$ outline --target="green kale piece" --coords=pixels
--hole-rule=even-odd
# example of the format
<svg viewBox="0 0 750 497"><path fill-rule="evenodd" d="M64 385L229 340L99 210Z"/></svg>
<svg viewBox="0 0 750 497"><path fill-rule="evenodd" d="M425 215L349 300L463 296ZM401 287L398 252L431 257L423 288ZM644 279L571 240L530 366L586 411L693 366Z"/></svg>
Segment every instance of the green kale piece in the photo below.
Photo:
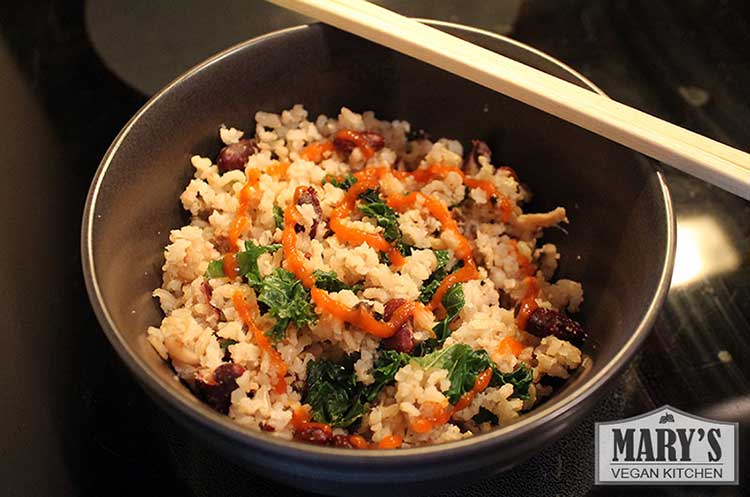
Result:
<svg viewBox="0 0 750 497"><path fill-rule="evenodd" d="M277 320L274 327L265 334L276 341L282 339L289 324L293 323L299 328L312 325L316 322L317 317L310 299L310 293L292 273L282 268L276 268L273 273L260 282L260 291L258 300L267 306L269 314Z"/></svg>
<svg viewBox="0 0 750 497"><path fill-rule="evenodd" d="M350 290L357 293L363 289L363 284L357 284L350 286L339 280L337 274L333 271L328 271L316 270L312 273L315 279L315 286L329 292L336 292L344 290Z"/></svg>
<svg viewBox="0 0 750 497"><path fill-rule="evenodd" d="M284 218L284 214L283 209L279 206L274 204L273 209L273 216L276 228L283 230L285 227Z"/></svg>

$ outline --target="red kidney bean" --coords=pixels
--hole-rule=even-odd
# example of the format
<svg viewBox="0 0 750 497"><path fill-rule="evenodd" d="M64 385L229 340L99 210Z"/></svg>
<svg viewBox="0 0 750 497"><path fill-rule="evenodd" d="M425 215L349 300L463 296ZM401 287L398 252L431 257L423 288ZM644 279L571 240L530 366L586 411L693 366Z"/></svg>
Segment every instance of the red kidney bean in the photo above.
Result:
<svg viewBox="0 0 750 497"><path fill-rule="evenodd" d="M364 132L364 136L370 147L376 152L384 148L385 144L385 138L381 134L374 132Z"/></svg>
<svg viewBox="0 0 750 497"><path fill-rule="evenodd" d="M388 350L392 350L409 354L413 351L414 347L413 334L413 328L411 320L407 320L391 337L384 339L381 343L384 349Z"/></svg>
<svg viewBox="0 0 750 497"><path fill-rule="evenodd" d="M331 445L336 447L347 448L353 448L353 446L350 442L349 435L334 435L331 441Z"/></svg>
<svg viewBox="0 0 750 497"><path fill-rule="evenodd" d="M245 369L243 366L233 363L219 365L214 371L211 379L207 381L196 377L195 386L196 395L215 410L224 414L228 413L231 400L231 393L238 387L236 379L244 373Z"/></svg>
<svg viewBox="0 0 750 497"><path fill-rule="evenodd" d="M361 138L365 140L367 144L372 150L376 152L382 149L385 145L385 140L383 136L375 132L365 131L367 132L353 132L359 134ZM335 149L343 155L348 156L357 145L354 141L337 136L335 136L333 142Z"/></svg>
<svg viewBox="0 0 750 497"><path fill-rule="evenodd" d="M309 443L324 445L329 443L333 437L330 426L317 423L309 423L294 432L294 437L295 439Z"/></svg>
<svg viewBox="0 0 750 497"><path fill-rule="evenodd" d="M233 363L228 363L218 366L214 371L214 379L220 383L233 382L236 384L235 380L245 372L245 368L239 364Z"/></svg>
<svg viewBox="0 0 750 497"><path fill-rule="evenodd" d="M315 189L312 186L300 192L298 199L298 205L308 204L312 205L316 216L310 228L310 237L315 238L316 231L323 214L320 202Z"/></svg>
<svg viewBox="0 0 750 497"><path fill-rule="evenodd" d="M255 139L244 139L222 148L217 156L216 163L222 173L234 170L243 170L248 158L259 151L257 144Z"/></svg>
<svg viewBox="0 0 750 497"><path fill-rule="evenodd" d="M539 308L531 313L526 324L526 331L536 336L541 338L552 335L560 339L579 343L583 341L587 338L587 334L580 323L557 311L551 309Z"/></svg>
<svg viewBox="0 0 750 497"><path fill-rule="evenodd" d="M217 319L221 319L221 311L215 306L211 303L211 299L213 291L213 289L207 281L202 281L201 288L206 298L207 304L213 309Z"/></svg>

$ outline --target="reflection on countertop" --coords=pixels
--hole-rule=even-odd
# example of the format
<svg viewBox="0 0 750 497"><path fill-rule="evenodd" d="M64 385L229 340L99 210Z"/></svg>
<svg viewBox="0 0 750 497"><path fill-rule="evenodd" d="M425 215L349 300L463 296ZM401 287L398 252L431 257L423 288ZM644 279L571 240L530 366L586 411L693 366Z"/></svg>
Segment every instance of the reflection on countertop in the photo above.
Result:
<svg viewBox="0 0 750 497"><path fill-rule="evenodd" d="M684 286L739 269L740 263L740 257L735 247L731 242L727 234L722 228L720 223L713 215L707 214L689 216L680 216L677 221L677 240L674 270L671 285L672 289Z"/></svg>

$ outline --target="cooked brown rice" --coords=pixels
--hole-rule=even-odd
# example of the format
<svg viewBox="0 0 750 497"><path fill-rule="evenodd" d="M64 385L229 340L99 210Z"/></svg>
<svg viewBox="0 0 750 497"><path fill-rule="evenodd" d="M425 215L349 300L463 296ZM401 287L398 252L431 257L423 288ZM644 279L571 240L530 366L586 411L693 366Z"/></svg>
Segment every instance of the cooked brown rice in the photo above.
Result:
<svg viewBox="0 0 750 497"><path fill-rule="evenodd" d="M567 221L563 207L543 214L524 214L520 206L531 197L510 168L493 164L487 146L477 141L468 153L458 141L442 139L433 142L402 121L380 121L370 112L358 114L344 107L335 119L322 115L311 121L301 104L279 114L257 112L254 134L222 126L218 133L225 146L217 161L196 155L190 160L196 172L179 199L191 218L187 225L172 231L164 254L163 285L154 291L166 316L159 327L148 328L148 339L158 353L202 399L243 426L283 438L345 446L409 447L457 440L510 423L550 394L549 377L566 378L582 364L582 353L574 344L583 333L565 314L576 312L584 297L580 283L563 279L552 282L559 258L555 245L538 243L543 229ZM307 380L310 363L332 367L347 378L348 400L362 410L348 412L357 420L348 424L335 415L334 394ZM410 357L438 354L456 345L482 366L462 380L469 383L449 400L452 369L443 363ZM387 348L401 363L381 388L373 388ZM445 297L450 290L463 291L463 304L456 316L439 329L447 313ZM431 283L434 290L453 273L470 276L444 289L438 302L426 289ZM260 248L255 272L242 259L246 241ZM373 187L353 197L352 177ZM321 291L320 272L335 276L333 287ZM276 308L273 283L285 292ZM453 232L442 212L447 212L459 230ZM471 250L461 252L463 237ZM307 404L315 388L315 406ZM360 318L377 321L367 327ZM370 402L364 392L374 392Z"/></svg>

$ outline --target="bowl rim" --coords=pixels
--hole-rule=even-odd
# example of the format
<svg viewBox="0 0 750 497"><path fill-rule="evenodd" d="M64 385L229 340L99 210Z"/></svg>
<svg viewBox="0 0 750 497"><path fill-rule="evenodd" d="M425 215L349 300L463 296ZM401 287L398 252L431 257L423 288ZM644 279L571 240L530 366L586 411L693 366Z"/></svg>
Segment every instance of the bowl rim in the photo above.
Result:
<svg viewBox="0 0 750 497"><path fill-rule="evenodd" d="M676 222L669 190L658 162L647 158L654 169L664 204L666 219L666 256L655 294L646 312L621 349L598 373L589 378L560 400L552 407L543 405L508 426L456 441L395 451L378 449L365 451L354 451L342 448L325 447L272 437L240 426L227 416L217 413L200 402L190 402L186 396L178 395L168 388L166 380L150 373L148 364L127 344L108 311L99 286L93 254L93 227L96 222L96 205L103 180L115 155L130 131L158 100L197 73L253 45L294 32L306 30L322 23L311 23L280 29L236 44L206 59L184 72L156 93L134 114L117 135L103 157L93 179L86 199L81 230L81 248L82 266L87 292L98 321L112 346L140 383L172 408L182 413L208 431L242 444L248 444L267 452L319 464L360 464L373 465L420 461L426 462L450 452L453 458L463 457L502 442L519 441L546 423L564 417L599 391L609 379L620 371L646 338L668 293L675 258ZM559 67L576 78L592 91L607 96L594 83L564 63L537 49L508 37L482 29L445 21L417 18L421 22L438 27L443 27L493 38L531 53Z"/></svg>

